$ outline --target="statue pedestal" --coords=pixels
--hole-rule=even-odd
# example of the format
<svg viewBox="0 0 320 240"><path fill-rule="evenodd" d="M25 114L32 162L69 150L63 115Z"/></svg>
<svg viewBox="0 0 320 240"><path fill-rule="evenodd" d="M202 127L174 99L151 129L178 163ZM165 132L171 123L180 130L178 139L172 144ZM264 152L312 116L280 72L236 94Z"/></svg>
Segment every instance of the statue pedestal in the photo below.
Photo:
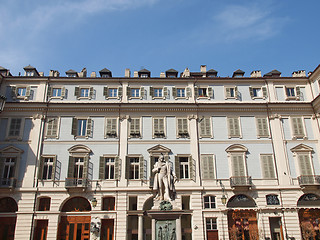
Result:
<svg viewBox="0 0 320 240"><path fill-rule="evenodd" d="M165 200L158 200L154 198L153 201L154 204L153 205L152 210L180 210L177 206L176 202L174 201L176 200L163 201ZM171 208L170 206L171 204Z"/></svg>

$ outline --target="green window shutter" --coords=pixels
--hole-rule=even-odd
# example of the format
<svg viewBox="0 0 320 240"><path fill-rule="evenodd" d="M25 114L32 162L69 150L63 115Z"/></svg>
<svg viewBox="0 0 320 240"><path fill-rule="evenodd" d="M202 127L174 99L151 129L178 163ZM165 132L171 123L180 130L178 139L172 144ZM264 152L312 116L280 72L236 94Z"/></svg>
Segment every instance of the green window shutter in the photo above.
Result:
<svg viewBox="0 0 320 240"><path fill-rule="evenodd" d="M186 90L186 97L188 97L188 98L192 96L190 87L187 87Z"/></svg>
<svg viewBox="0 0 320 240"><path fill-rule="evenodd" d="M190 176L189 174L190 179L194 180L195 182L195 169L194 162L192 156L189 156L188 158L188 162L190 173L189 172Z"/></svg>
<svg viewBox="0 0 320 240"><path fill-rule="evenodd" d="M26 93L25 97L28 97L26 98L30 97L31 93L31 88L32 87L28 86L26 88Z"/></svg>
<svg viewBox="0 0 320 240"><path fill-rule="evenodd" d="M177 90L174 86L172 89L172 95L175 99L177 96Z"/></svg>
<svg viewBox="0 0 320 240"><path fill-rule="evenodd" d="M109 95L108 87L104 87L103 95L104 95L106 99Z"/></svg>
<svg viewBox="0 0 320 240"><path fill-rule="evenodd" d="M202 133L206 136L211 136L211 125L210 118L205 118L203 119L204 129L204 133Z"/></svg>
<svg viewBox="0 0 320 240"><path fill-rule="evenodd" d="M62 87L61 90L61 97L64 98L66 97L66 91L65 87Z"/></svg>
<svg viewBox="0 0 320 240"><path fill-rule="evenodd" d="M310 161L309 155L303 154L299 154L298 157L299 161L300 173L302 175L313 175L312 171L312 167Z"/></svg>
<svg viewBox="0 0 320 240"><path fill-rule="evenodd" d="M53 160L52 175L51 179L54 181L56 177L57 163L57 157L55 156L54 155Z"/></svg>
<svg viewBox="0 0 320 240"><path fill-rule="evenodd" d="M300 87L296 87L296 95L299 99L300 98L301 92L301 91Z"/></svg>
<svg viewBox="0 0 320 240"><path fill-rule="evenodd" d="M175 156L175 173L177 178L180 179L180 161L178 156Z"/></svg>
<svg viewBox="0 0 320 240"><path fill-rule="evenodd" d="M295 138L296 137L303 137L305 136L303 126L302 118L298 117L294 117L296 118L292 118L293 130Z"/></svg>
<svg viewBox="0 0 320 240"><path fill-rule="evenodd" d="M152 171L154 167L156 160L157 159L153 156L151 156L150 159L150 168L151 174L153 174Z"/></svg>
<svg viewBox="0 0 320 240"><path fill-rule="evenodd" d="M78 119L77 118L73 118L72 123L72 129L71 134L75 136L77 136L78 121Z"/></svg>
<svg viewBox="0 0 320 240"><path fill-rule="evenodd" d="M234 119L232 118L228 118L229 133L229 136L232 137L235 135L234 123Z"/></svg>
<svg viewBox="0 0 320 240"><path fill-rule="evenodd" d="M116 180L119 180L120 174L120 160L118 156L116 157L115 158L115 163L114 172L114 176Z"/></svg>
<svg viewBox="0 0 320 240"><path fill-rule="evenodd" d="M85 156L84 159L83 171L83 175L82 177L83 179L87 179L88 177L88 170L89 160L89 156Z"/></svg>
<svg viewBox="0 0 320 240"><path fill-rule="evenodd" d="M273 162L273 158L272 155L263 155L261 156L263 171L263 178L268 179L273 179L275 178L275 174Z"/></svg>
<svg viewBox="0 0 320 240"><path fill-rule="evenodd" d="M157 120L159 121L158 124L158 129L161 134L164 133L164 120L165 119L161 118Z"/></svg>
<svg viewBox="0 0 320 240"><path fill-rule="evenodd" d="M120 87L118 89L118 96L119 98L122 97L123 93L123 89L124 88Z"/></svg>
<svg viewBox="0 0 320 240"><path fill-rule="evenodd" d="M230 98L231 96L231 92L230 88L225 88L226 98Z"/></svg>
<svg viewBox="0 0 320 240"><path fill-rule="evenodd" d="M89 98L91 99L92 98L94 94L94 90L93 87L90 87L89 90Z"/></svg>
<svg viewBox="0 0 320 240"><path fill-rule="evenodd" d="M183 131L188 132L188 122L187 121L189 120L185 119L182 119L182 127L183 125L182 129L183 127Z"/></svg>
<svg viewBox="0 0 320 240"><path fill-rule="evenodd" d="M251 98L253 98L254 97L253 88L251 87L249 87L249 90Z"/></svg>
<svg viewBox="0 0 320 240"><path fill-rule="evenodd" d="M144 160L143 156L140 156L139 159L139 179L145 179L145 167Z"/></svg>
<svg viewBox="0 0 320 240"><path fill-rule="evenodd" d="M86 135L87 137L88 135L88 137L92 135L92 128L93 126L92 121L93 123L92 119L88 118L87 120Z"/></svg>
<svg viewBox="0 0 320 240"><path fill-rule="evenodd" d="M130 160L128 156L126 158L126 167L125 178L128 179L129 179L130 175Z"/></svg>
<svg viewBox="0 0 320 240"><path fill-rule="evenodd" d="M237 100L238 96L238 88L236 87L234 88L235 92L234 90L235 94L235 96L234 96Z"/></svg>
<svg viewBox="0 0 320 240"><path fill-rule="evenodd" d="M106 167L105 161L105 157L101 156L100 155L99 168L99 179L105 179L105 165Z"/></svg>
<svg viewBox="0 0 320 240"><path fill-rule="evenodd" d="M47 96L49 99L52 95L52 87L50 86L48 86L47 92Z"/></svg>
<svg viewBox="0 0 320 240"><path fill-rule="evenodd" d="M206 133L205 128L205 119L201 119L203 120L200 122L200 135L201 137L205 136L205 131Z"/></svg>
<svg viewBox="0 0 320 240"><path fill-rule="evenodd" d="M262 87L263 96L266 100L267 96L267 88L266 87Z"/></svg>
<svg viewBox="0 0 320 240"><path fill-rule="evenodd" d="M165 87L163 89L163 97L166 98L167 98L168 94L168 89L169 88Z"/></svg>
<svg viewBox="0 0 320 240"><path fill-rule="evenodd" d="M234 118L233 120L234 124L234 129L235 135L236 137L240 137L240 130L239 119L238 118Z"/></svg>
<svg viewBox="0 0 320 240"><path fill-rule="evenodd" d="M194 87L195 97L198 98L199 96L199 90L197 89L200 89L196 86Z"/></svg>
<svg viewBox="0 0 320 240"><path fill-rule="evenodd" d="M131 95L131 88L127 86L126 90L127 88L127 97L129 97L130 99Z"/></svg>
<svg viewBox="0 0 320 240"><path fill-rule="evenodd" d="M213 88L212 87L208 87L208 97L213 98L214 94L213 96Z"/></svg>
<svg viewBox="0 0 320 240"><path fill-rule="evenodd" d="M140 90L140 98L144 98L145 94L145 90L144 87L141 87Z"/></svg>
<svg viewBox="0 0 320 240"><path fill-rule="evenodd" d="M16 86L12 86L11 89L11 95L13 99L16 99L17 95L17 90Z"/></svg>
<svg viewBox="0 0 320 240"><path fill-rule="evenodd" d="M40 157L38 169L38 179L41 179L42 181L43 173L44 161L44 157Z"/></svg>
<svg viewBox="0 0 320 240"><path fill-rule="evenodd" d="M74 178L74 173L75 161L74 157L70 156L69 157L69 162L68 169L68 173L67 177L70 178Z"/></svg>
<svg viewBox="0 0 320 240"><path fill-rule="evenodd" d="M201 169L202 171L202 178L205 179L209 179L209 167L208 156L206 155L201 155L201 159L202 167L201 165L202 169Z"/></svg>
<svg viewBox="0 0 320 240"><path fill-rule="evenodd" d="M153 120L154 133L153 131L153 137L155 137L158 132L159 134L159 119L155 118Z"/></svg>
<svg viewBox="0 0 320 240"><path fill-rule="evenodd" d="M232 170L233 176L237 177L241 176L245 176L245 169L243 160L243 156L239 155L233 155L232 158Z"/></svg>
<svg viewBox="0 0 320 240"><path fill-rule="evenodd" d="M258 118L256 119L258 135L260 137L268 137L269 135L267 119L265 118Z"/></svg>
<svg viewBox="0 0 320 240"><path fill-rule="evenodd" d="M78 99L80 96L80 88L79 87L75 87L75 91L74 94Z"/></svg>
<svg viewBox="0 0 320 240"><path fill-rule="evenodd" d="M153 87L150 87L150 96L154 97L154 91Z"/></svg>
<svg viewBox="0 0 320 240"><path fill-rule="evenodd" d="M178 133L182 132L181 133L184 131L183 130L183 119L177 119L177 121L178 127L177 125Z"/></svg>

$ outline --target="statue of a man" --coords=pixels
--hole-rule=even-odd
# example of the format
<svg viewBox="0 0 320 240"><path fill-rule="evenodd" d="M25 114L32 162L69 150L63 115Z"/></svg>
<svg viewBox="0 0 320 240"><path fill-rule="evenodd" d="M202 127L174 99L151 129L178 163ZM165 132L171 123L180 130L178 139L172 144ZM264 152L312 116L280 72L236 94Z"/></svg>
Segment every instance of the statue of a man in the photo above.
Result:
<svg viewBox="0 0 320 240"><path fill-rule="evenodd" d="M155 173L154 180L153 190L156 190L157 192L156 198L161 201L163 200L167 201L174 200L175 196L175 186L174 186L176 179L175 173L172 170L169 161L166 161L163 155L161 154L154 166L152 172Z"/></svg>

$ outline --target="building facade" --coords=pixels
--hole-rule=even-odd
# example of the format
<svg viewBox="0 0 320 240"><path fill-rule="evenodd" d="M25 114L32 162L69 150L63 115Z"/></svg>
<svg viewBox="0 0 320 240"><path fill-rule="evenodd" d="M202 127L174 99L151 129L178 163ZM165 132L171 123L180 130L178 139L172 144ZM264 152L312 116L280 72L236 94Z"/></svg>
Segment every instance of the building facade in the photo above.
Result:
<svg viewBox="0 0 320 240"><path fill-rule="evenodd" d="M289 77L282 77L280 71L274 70L262 76L260 71L254 71L247 78L241 70L235 71L232 77L218 77L218 72L203 65L199 72L190 72L188 68L178 76L177 70L171 69L154 78L146 68L132 75L127 68L124 77L113 77L109 69L102 69L98 75L94 72L88 76L85 68L80 73L70 69L63 77L56 71L51 71L47 77L32 66L25 67L25 76L12 76L6 68L0 68L0 94L7 98L4 110L0 114L0 236L4 239L104 239L146 240L151 239L251 239L320 239L319 227L320 213L320 147L319 138L320 86L320 66L307 75L304 71L296 71ZM169 204L173 209L160 208L155 198L153 169L160 156L164 156L175 175L175 196Z"/></svg>

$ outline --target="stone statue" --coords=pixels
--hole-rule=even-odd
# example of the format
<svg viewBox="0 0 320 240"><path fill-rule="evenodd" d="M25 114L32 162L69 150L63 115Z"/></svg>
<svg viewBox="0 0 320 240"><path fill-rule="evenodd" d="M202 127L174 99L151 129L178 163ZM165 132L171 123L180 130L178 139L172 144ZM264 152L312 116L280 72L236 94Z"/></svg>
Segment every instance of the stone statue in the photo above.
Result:
<svg viewBox="0 0 320 240"><path fill-rule="evenodd" d="M175 187L174 185L177 179L175 174L172 170L170 164L168 160L166 161L163 155L161 154L154 166L152 172L155 173L154 180L153 190L157 191L156 199L162 201L162 200L169 201L174 200L175 196Z"/></svg>

